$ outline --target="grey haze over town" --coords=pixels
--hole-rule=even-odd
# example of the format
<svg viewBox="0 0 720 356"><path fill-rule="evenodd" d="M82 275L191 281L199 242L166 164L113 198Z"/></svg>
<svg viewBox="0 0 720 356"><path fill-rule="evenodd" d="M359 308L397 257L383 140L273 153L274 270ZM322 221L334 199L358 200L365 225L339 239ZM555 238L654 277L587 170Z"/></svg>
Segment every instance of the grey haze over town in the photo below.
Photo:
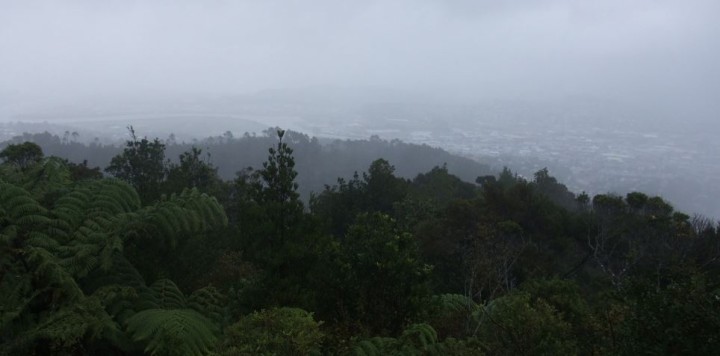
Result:
<svg viewBox="0 0 720 356"><path fill-rule="evenodd" d="M663 196L681 210L720 219L720 141L718 137L720 101L720 1L687 0L587 1L543 0L505 2L482 0L353 1L107 0L20 1L0 0L0 142L26 132L77 133L72 139L84 142L123 142L130 124L142 135L190 141L231 132L236 136L277 126L323 138L366 139L372 137L432 145L492 165L498 172L504 166L531 179L534 172L544 167L575 192L624 194L635 190Z"/></svg>

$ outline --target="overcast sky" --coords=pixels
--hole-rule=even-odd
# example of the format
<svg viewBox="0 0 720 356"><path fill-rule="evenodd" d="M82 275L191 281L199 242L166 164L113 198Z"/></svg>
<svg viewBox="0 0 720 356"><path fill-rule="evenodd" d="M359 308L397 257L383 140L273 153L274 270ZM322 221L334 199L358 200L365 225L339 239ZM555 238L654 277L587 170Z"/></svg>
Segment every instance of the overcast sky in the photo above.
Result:
<svg viewBox="0 0 720 356"><path fill-rule="evenodd" d="M605 0L601 1L539 0L515 1L467 0L289 1L191 0L0 0L0 95L77 98L92 94L125 95L129 93L240 93L272 88L318 86L377 86L420 91L461 98L490 97L529 99L578 95L617 98L685 109L694 108L713 116L720 101L720 0Z"/></svg>

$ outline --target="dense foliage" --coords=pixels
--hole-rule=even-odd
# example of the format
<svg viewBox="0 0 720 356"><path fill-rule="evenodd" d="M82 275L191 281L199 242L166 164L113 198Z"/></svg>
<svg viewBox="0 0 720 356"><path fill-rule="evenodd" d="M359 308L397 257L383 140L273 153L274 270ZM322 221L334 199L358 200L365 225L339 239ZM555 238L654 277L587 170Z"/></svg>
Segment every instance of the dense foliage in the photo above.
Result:
<svg viewBox="0 0 720 356"><path fill-rule="evenodd" d="M241 169L233 180L225 180L200 148L191 147L174 161L166 159L166 143L133 136L104 171L113 177L104 177L100 170L44 154L40 146L30 142L10 144L0 155L0 355L22 354L285 355L343 354L366 355L562 355L714 354L720 346L720 236L715 221L677 212L661 198L634 192L626 196L574 194L543 169L529 182L506 169L497 176L482 173L470 184L439 165L411 179L399 177L390 161L377 157L363 174L351 171L304 202L294 154L309 147L297 134L279 130L260 169Z"/></svg>

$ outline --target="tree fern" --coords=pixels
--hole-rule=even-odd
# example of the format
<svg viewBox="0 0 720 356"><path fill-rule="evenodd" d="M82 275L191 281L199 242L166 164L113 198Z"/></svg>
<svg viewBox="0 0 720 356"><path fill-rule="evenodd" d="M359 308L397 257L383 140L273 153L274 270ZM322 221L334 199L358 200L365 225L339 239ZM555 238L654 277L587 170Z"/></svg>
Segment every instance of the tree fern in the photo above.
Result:
<svg viewBox="0 0 720 356"><path fill-rule="evenodd" d="M236 323L226 329L220 352L223 355L310 355L319 354L320 348L324 335L320 330L321 322L315 321L312 313L298 308L282 307L257 311L243 317Z"/></svg>
<svg viewBox="0 0 720 356"><path fill-rule="evenodd" d="M115 255L112 260L113 267L110 271L95 270L82 280L84 290L101 301L109 314L113 316L118 323L123 323L130 317L140 310L158 307L153 293L146 285L139 273L125 258L120 255Z"/></svg>
<svg viewBox="0 0 720 356"><path fill-rule="evenodd" d="M7 335L11 333L14 325L26 325L31 318L31 314L26 312L38 291L33 290L32 280L18 274L23 270L21 264L8 260L3 263L3 278L0 279L0 340L3 339L2 335Z"/></svg>
<svg viewBox="0 0 720 356"><path fill-rule="evenodd" d="M43 248L27 247L22 252L22 263L15 263L9 274L12 278L3 278L0 284L0 300L2 304L2 314L0 328L0 340L3 346L1 349L9 354L25 353L36 345L46 345L50 348L45 352L52 352L56 349L70 349L83 340L97 338L108 329L115 328L114 324L97 299L86 297L73 278L58 262L56 257Z"/></svg>
<svg viewBox="0 0 720 356"><path fill-rule="evenodd" d="M98 299L108 313L116 319L123 322L126 318L135 313L134 309L134 303L138 298L138 293L135 288L114 284L112 285L104 286L96 290L91 296Z"/></svg>
<svg viewBox="0 0 720 356"><path fill-rule="evenodd" d="M119 254L112 256L112 270L108 271L97 270L92 272L85 278L81 279L84 290L90 293L105 286L114 285L133 288L139 293L148 288L145 283L142 277L135 268L126 258Z"/></svg>
<svg viewBox="0 0 720 356"><path fill-rule="evenodd" d="M134 211L140 208L141 205L139 196L133 188L128 184L122 181L114 179L105 179L97 181L91 181L96 193L90 207L94 212L106 212L112 214L117 214Z"/></svg>
<svg viewBox="0 0 720 356"><path fill-rule="evenodd" d="M404 344L411 344L420 350L426 350L438 342L436 331L428 324L413 324L406 328L403 332L399 339Z"/></svg>
<svg viewBox="0 0 720 356"><path fill-rule="evenodd" d="M353 348L353 353L358 356L401 355L444 355L446 350L444 345L438 342L437 334L433 328L427 324L412 324L404 330L399 338L381 337L375 337L357 342Z"/></svg>
<svg viewBox="0 0 720 356"><path fill-rule="evenodd" d="M126 183L115 180L86 183L78 189L60 198L51 213L59 217L49 222L50 230L54 235L68 241L67 248L57 253L64 259L63 263L74 276L83 277L95 268L110 269L113 254L123 251L123 240L137 238L154 242L146 245L150 252L159 253L151 247L170 249L174 248L182 236L191 236L218 224L225 224L227 219L222 209L214 199L191 190L167 200L139 210L139 197Z"/></svg>
<svg viewBox="0 0 720 356"><path fill-rule="evenodd" d="M187 308L185 297L170 280L160 280L148 288L135 268L122 255L128 237L162 241L166 245L174 245L181 237L201 233L219 224L226 224L227 219L221 207L214 199L191 190L170 197L152 206L141 208L137 193L125 183L115 180L85 181L74 186L66 180L65 168L55 160L48 159L9 180L0 177L0 309L0 352L13 354L70 352L77 347L87 347L99 341L125 351L132 345L118 325L128 325L128 332L151 353L166 353L175 350L190 354L205 354L215 342L216 326L197 312ZM215 318L221 313L215 301L220 296L208 289L197 293L193 300L193 306ZM147 322L157 326L149 335L140 327ZM161 318L160 324L153 324L154 318Z"/></svg>
<svg viewBox="0 0 720 356"><path fill-rule="evenodd" d="M55 157L50 157L44 159L27 170L24 173L19 184L28 191L38 200L42 200L47 196L55 195L67 189L72 183L69 170L62 159Z"/></svg>
<svg viewBox="0 0 720 356"><path fill-rule="evenodd" d="M111 234L112 230L108 232L111 222L105 219L99 223L90 219L86 219L89 202L92 198L87 191L73 192L67 195L67 199L60 198L54 210L49 212L24 189L7 183L1 183L0 190L0 199L6 203L3 213L5 222L3 229L3 235L10 235L4 230L13 231L14 238L21 238L31 246L48 250L63 261L59 262L72 274L76 276L83 276L99 264L105 268L109 268L109 256L122 249L122 244L118 237ZM85 218L85 226L74 229ZM66 244L61 246L59 242Z"/></svg>
<svg viewBox="0 0 720 356"><path fill-rule="evenodd" d="M443 294L432 297L437 304L441 312L446 313L451 313L464 312L466 311L471 312L477 309L478 305L470 298L464 295L458 294Z"/></svg>
<svg viewBox="0 0 720 356"><path fill-rule="evenodd" d="M204 355L211 354L217 341L216 335L219 331L214 324L194 310L188 309L147 309L136 314L127 320L127 330L134 340L143 344L145 352L153 355L160 354L183 355Z"/></svg>
<svg viewBox="0 0 720 356"><path fill-rule="evenodd" d="M80 187L59 198L55 203L52 213L57 219L56 228L62 230L63 234L67 234L73 229L78 227L86 217L87 208L92 200L93 196L90 189Z"/></svg>
<svg viewBox="0 0 720 356"><path fill-rule="evenodd" d="M0 181L0 199L3 203L0 209L0 213L4 221L4 226L0 226L4 230L14 225L24 230L36 229L51 221L45 215L47 210L39 203L32 196L28 191L18 186Z"/></svg>
<svg viewBox="0 0 720 356"><path fill-rule="evenodd" d="M51 300L53 304L59 304L64 301L74 301L82 298L83 294L72 275L65 270L58 262L57 258L45 249L39 248L28 248L23 251L26 263L30 268L31 276L35 289L41 291L46 290L51 292Z"/></svg>
<svg viewBox="0 0 720 356"><path fill-rule="evenodd" d="M43 345L51 353L71 350L78 347L85 339L98 339L107 334L116 331L116 326L97 299L91 298L85 298L77 302L46 315L33 327L26 331L15 336L14 340L6 346L10 355L18 351L31 349L39 345Z"/></svg>
<svg viewBox="0 0 720 356"><path fill-rule="evenodd" d="M196 212L200 215L202 221L211 226L226 225L228 221L221 206L215 198L203 193L201 193L195 188L190 189L185 189L182 193L173 195L171 200L176 201L178 205Z"/></svg>
<svg viewBox="0 0 720 356"><path fill-rule="evenodd" d="M181 309L186 308L186 299L184 295L175 284L175 283L168 279L161 279L148 286L153 295L157 308L164 309Z"/></svg>
<svg viewBox="0 0 720 356"><path fill-rule="evenodd" d="M225 320L228 313L226 307L227 303L226 296L224 295L217 289L212 286L207 286L193 292L188 299L188 306L209 318L219 325L225 325L227 321Z"/></svg>
<svg viewBox="0 0 720 356"><path fill-rule="evenodd" d="M222 207L216 199L200 193L195 189L189 189L180 194L174 195L153 205L139 210L126 221L126 228L124 234L126 240L134 238L150 239L166 248L172 249L177 245L181 236L190 236L204 232L214 227L227 225L227 218Z"/></svg>
<svg viewBox="0 0 720 356"><path fill-rule="evenodd" d="M375 337L369 339L358 342L353 349L354 355L359 356L381 356L390 354L392 352L391 350L397 347L397 340L393 338L383 337Z"/></svg>

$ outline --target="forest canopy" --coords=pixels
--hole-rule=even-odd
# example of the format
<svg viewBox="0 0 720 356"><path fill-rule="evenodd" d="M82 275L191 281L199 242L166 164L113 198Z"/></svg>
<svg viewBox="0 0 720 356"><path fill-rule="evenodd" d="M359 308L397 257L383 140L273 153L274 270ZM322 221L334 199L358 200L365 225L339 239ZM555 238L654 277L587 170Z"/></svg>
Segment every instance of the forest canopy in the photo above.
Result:
<svg viewBox="0 0 720 356"><path fill-rule="evenodd" d="M178 145L133 134L122 149L65 142L44 145L20 140L8 144L0 153L0 355L28 354L277 355L350 354L355 355L557 355L714 354L720 345L720 237L716 221L679 212L661 198L634 192L625 196L574 194L543 169L527 180L506 169L494 176L484 168L431 148L384 141L337 141L325 146L298 133L278 129L263 137L219 138L209 157L205 147ZM424 153L424 163L447 159L410 178L394 166L422 156L404 154L411 151ZM266 157L252 169L237 165L261 145ZM302 199L303 184L331 178L338 183L315 189L308 199ZM318 160L332 160L336 170L299 170ZM376 154L362 172L347 168Z"/></svg>

